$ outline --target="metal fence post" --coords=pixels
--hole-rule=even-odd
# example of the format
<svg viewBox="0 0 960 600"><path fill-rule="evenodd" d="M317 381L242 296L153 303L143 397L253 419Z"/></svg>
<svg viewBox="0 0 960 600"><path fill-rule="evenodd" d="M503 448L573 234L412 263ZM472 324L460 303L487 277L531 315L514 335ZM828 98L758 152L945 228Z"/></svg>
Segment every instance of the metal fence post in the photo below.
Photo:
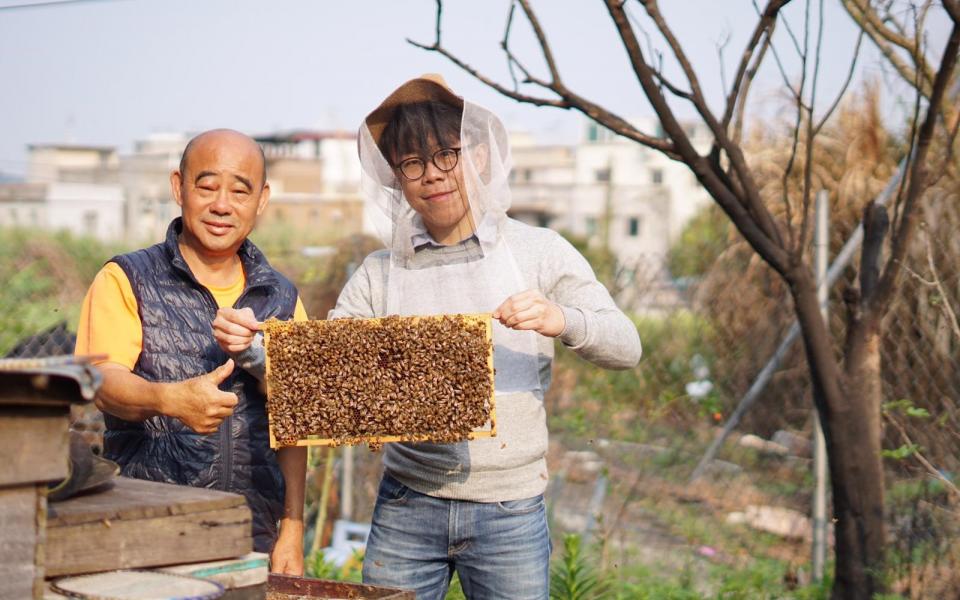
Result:
<svg viewBox="0 0 960 600"><path fill-rule="evenodd" d="M824 436L818 412L814 406L813 415L814 419L813 442L813 465L815 485L812 510L812 572L814 581L822 581L826 556L826 498L827 456ZM829 216L828 193L822 189L816 196L816 226L814 234L815 264L818 287L818 299L825 325L829 328L828 312L829 285L827 276L829 256Z"/></svg>

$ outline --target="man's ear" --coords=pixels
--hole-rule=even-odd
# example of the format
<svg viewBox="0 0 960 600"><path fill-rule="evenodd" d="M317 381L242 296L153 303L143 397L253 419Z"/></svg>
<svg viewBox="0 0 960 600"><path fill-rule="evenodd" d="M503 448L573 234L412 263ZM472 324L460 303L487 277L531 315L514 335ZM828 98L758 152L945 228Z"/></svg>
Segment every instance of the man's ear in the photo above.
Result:
<svg viewBox="0 0 960 600"><path fill-rule="evenodd" d="M182 190L183 176L179 170L173 170L170 175L170 183L172 195L178 206L183 206Z"/></svg>
<svg viewBox="0 0 960 600"><path fill-rule="evenodd" d="M259 217L265 209L268 203L270 198L271 190L268 182L265 182L261 191L260 196L258 201L258 205L256 215Z"/></svg>

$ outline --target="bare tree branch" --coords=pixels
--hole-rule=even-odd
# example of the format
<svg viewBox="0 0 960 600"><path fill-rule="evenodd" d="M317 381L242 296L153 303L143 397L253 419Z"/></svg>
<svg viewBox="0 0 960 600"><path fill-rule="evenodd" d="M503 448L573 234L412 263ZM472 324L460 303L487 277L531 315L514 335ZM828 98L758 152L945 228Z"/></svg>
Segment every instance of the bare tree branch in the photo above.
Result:
<svg viewBox="0 0 960 600"><path fill-rule="evenodd" d="M748 177L741 180L744 187L753 186L753 194L745 194L745 203L726 186L707 160L696 151L659 88L651 68L644 59L639 43L620 2L616 0L607 0L606 4L626 50L634 72L644 92L660 119L661 124L682 158L697 175L698 179L739 227L746 238L761 255L770 257L769 263L776 270L786 272L788 261L772 217L760 199L756 186ZM733 150L727 153L733 163L740 162L742 170L746 171L746 165L742 155ZM720 130L720 144L726 149L731 145L724 132Z"/></svg>
<svg viewBox="0 0 960 600"><path fill-rule="evenodd" d="M726 67L723 54L726 47L729 43L731 38L731 34L729 30L724 30L721 35L721 37L715 44L717 50L721 82L721 86L723 89L727 89L726 73Z"/></svg>
<svg viewBox="0 0 960 600"><path fill-rule="evenodd" d="M960 22L960 0L943 0L942 4L945 10L954 22Z"/></svg>
<svg viewBox="0 0 960 600"><path fill-rule="evenodd" d="M650 66L654 74L658 81L673 94L695 104L692 93L681 90L678 86L669 81L663 74L663 55L654 46L651 38L649 34L639 21L631 14L631 13L624 11L633 26L643 34L647 44L648 52L651 57L656 57L657 67Z"/></svg>
<svg viewBox="0 0 960 600"><path fill-rule="evenodd" d="M944 125L948 132L947 138L945 144L946 150L944 158L939 167L934 170L935 176L930 185L936 184L947 172L947 168L950 164L955 156L954 150L960 128L960 111L954 111L954 121L952 127L949 123L945 122ZM945 121L947 117L944 116Z"/></svg>
<svg viewBox="0 0 960 600"><path fill-rule="evenodd" d="M539 106L550 106L567 109L573 106L563 100L552 99L532 96L513 91L501 85L478 72L476 69L465 63L439 45L427 45L408 39L406 41L416 47L442 55L459 67L473 76L480 81L504 95L518 101ZM528 77L527 81L533 83L540 83ZM549 84L543 86L549 88Z"/></svg>
<svg viewBox="0 0 960 600"><path fill-rule="evenodd" d="M815 133L819 133L830 117L839 105L840 101L844 97L855 72L855 68L859 58L861 46L864 35L863 29L861 28L856 43L848 72L845 80L834 100L815 127Z"/></svg>
<svg viewBox="0 0 960 600"><path fill-rule="evenodd" d="M559 74L553 54L539 21L533 13L528 0L517 0L526 16L533 29L541 49L542 54L545 60L552 79L552 83L559 84L561 80Z"/></svg>
<svg viewBox="0 0 960 600"><path fill-rule="evenodd" d="M900 267L916 227L916 206L919 198L926 189L927 168L926 159L932 140L939 111L937 109L941 104L948 84L953 77L960 48L960 20L955 20L939 66L927 109L927 113L918 135L903 212L901 225L894 236L890 259L884 271L875 296L871 301L871 310L880 310L884 307L896 288L896 284L903 272Z"/></svg>
<svg viewBox="0 0 960 600"><path fill-rule="evenodd" d="M788 20L785 16L781 16L781 20L783 21L784 27L788 34L793 44L793 46L799 57L803 55L801 48L796 36L793 32Z"/></svg>
<svg viewBox="0 0 960 600"><path fill-rule="evenodd" d="M910 148L916 149L920 126L922 101L925 96L922 91L921 73L918 69L915 73L916 80L912 84L913 89L916 90L913 112L910 123ZM893 205L893 237L896 238L901 224L901 212L909 182L909 176L902 179ZM908 163L905 172L910 174L912 165L910 161L916 158L915 150L907 158ZM919 29L914 29L917 33L914 43L918 50L921 44Z"/></svg>
<svg viewBox="0 0 960 600"><path fill-rule="evenodd" d="M929 233L926 229L926 224L921 224L921 229L924 235L925 251L928 268L930 272L930 279L925 278L911 269L905 264L901 265L908 273L922 284L926 286L935 288L940 297L944 299L940 304L945 315L950 324L955 337L960 341L960 322L953 308L947 300L949 297L939 276L938 271L933 256L932 245L930 241Z"/></svg>
<svg viewBox="0 0 960 600"><path fill-rule="evenodd" d="M697 76L677 39L663 17L656 0L639 0L672 50L691 86L692 100L698 112L713 134L719 146L727 156L744 192L745 206L765 235L777 246L783 247L783 242L772 216L760 197L759 188L753 180L741 148L731 142L727 133L707 106ZM644 77L652 77L651 69L644 59L635 35L626 17L622 4L616 0L606 0L608 10L613 18L641 84L658 114L669 113L671 120L676 121L665 99L659 107L644 84ZM681 135L689 146L689 140L678 123L672 132L664 122L664 128L679 147L676 135ZM662 94L658 93L658 98L663 99Z"/></svg>
<svg viewBox="0 0 960 600"><path fill-rule="evenodd" d="M514 65L523 71L525 77L529 78L529 74L523 66L514 57L509 48L509 41L515 10L516 3L511 0L511 3L505 27L503 38L500 45L507 58L507 64L514 86L514 91L519 91L519 84L514 69Z"/></svg>
<svg viewBox="0 0 960 600"><path fill-rule="evenodd" d="M776 47L771 44L771 51L774 57L775 62L783 80L785 86L791 93L795 99L802 101L801 94L793 86L790 81L782 62L781 61ZM752 0L755 9L758 15L760 15L759 5L758 7L756 0Z"/></svg>
<svg viewBox="0 0 960 600"><path fill-rule="evenodd" d="M841 0L842 5L849 15L869 37L902 78L913 86L918 74L922 75L920 88L924 96L929 98L931 86L934 76L932 70L922 55L917 54L914 42L901 33L895 32L886 26L866 0ZM914 67L909 66L893 48L898 47L909 53L914 63ZM900 30L904 31L902 25L895 21Z"/></svg>
<svg viewBox="0 0 960 600"><path fill-rule="evenodd" d="M797 48L801 58L801 76L798 91L795 97L796 105L796 120L793 131L791 150L786 166L782 175L781 190L781 201L785 209L790 253L798 262L803 255L804 247L799 235L794 236L793 215L793 208L790 196L790 180L800 144L801 130L804 120L804 114L807 114L807 124L813 109L808 109L803 100L803 94L806 86L807 68L809 53L809 32L810 0L806 0L805 5L804 31L805 35L802 49ZM808 136L806 141L805 152L804 183L810 171L810 158L813 140ZM801 215L801 233L806 224L807 215L804 211ZM806 200L806 186L800 191Z"/></svg>
<svg viewBox="0 0 960 600"><path fill-rule="evenodd" d="M772 42L772 28L769 35L765 35L764 39L759 51L754 55L754 61L747 71L742 81L741 89L736 100L736 107L733 128L731 136L734 142L740 144L743 127L743 120L750 88L756 73L762 63L765 56L766 52L770 47Z"/></svg>
<svg viewBox="0 0 960 600"><path fill-rule="evenodd" d="M742 105L746 103L746 91L760 63L760 60L755 61L753 68L748 68L762 38L764 42L760 49L761 58L767 47L770 43L780 9L791 0L769 0L751 36L743 53L731 88L726 100L726 106L722 121L723 128L728 126L737 105Z"/></svg>
<svg viewBox="0 0 960 600"><path fill-rule="evenodd" d="M549 82L535 77L513 56L509 48L509 31L512 26L512 15L508 16L504 39L501 44L510 61L524 73L524 82L537 85L556 94L559 99L529 95L508 88L481 73L476 69L453 54L441 45L442 0L437 0L437 16L436 37L433 44L426 44L407 39L408 43L424 50L438 53L475 78L503 95L519 102L540 106L551 106L557 108L577 110L616 133L637 142L662 152L669 157L677 160L679 156L674 146L669 140L644 134L626 120L566 88L556 76ZM549 47L536 16L525 1L517 0L535 32L539 32L538 39L542 52L549 53ZM551 56L550 63L556 68Z"/></svg>
<svg viewBox="0 0 960 600"><path fill-rule="evenodd" d="M824 25L823 10L824 4L823 0L819 0L817 36L814 54L814 63L809 104L810 108L806 123L806 139L804 173L802 196L803 197L800 232L798 239L798 245L793 251L802 256L806 245L810 216L810 205L812 198L813 153L816 132L814 128L814 109L816 102ZM809 1L807 7L807 21L809 18ZM806 31L809 32L809 21L806 25Z"/></svg>
<svg viewBox="0 0 960 600"><path fill-rule="evenodd" d="M948 489L960 499L960 490L947 478L926 459L920 451L916 450L912 454L928 473L943 484ZM916 447L908 435L905 428L894 418L885 414L886 421L894 425L899 432L905 444L910 447Z"/></svg>

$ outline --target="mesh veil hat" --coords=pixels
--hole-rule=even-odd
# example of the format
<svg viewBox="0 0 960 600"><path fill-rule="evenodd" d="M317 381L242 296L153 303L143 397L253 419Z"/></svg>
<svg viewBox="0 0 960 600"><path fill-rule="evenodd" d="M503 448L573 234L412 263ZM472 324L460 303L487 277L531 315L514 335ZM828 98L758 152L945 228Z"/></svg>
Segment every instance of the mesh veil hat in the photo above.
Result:
<svg viewBox="0 0 960 600"><path fill-rule="evenodd" d="M462 110L464 106L463 98L454 94L440 75L430 73L407 81L390 94L383 102L366 117L365 122L373 140L378 146L383 132L397 108L402 105L430 101L440 102Z"/></svg>

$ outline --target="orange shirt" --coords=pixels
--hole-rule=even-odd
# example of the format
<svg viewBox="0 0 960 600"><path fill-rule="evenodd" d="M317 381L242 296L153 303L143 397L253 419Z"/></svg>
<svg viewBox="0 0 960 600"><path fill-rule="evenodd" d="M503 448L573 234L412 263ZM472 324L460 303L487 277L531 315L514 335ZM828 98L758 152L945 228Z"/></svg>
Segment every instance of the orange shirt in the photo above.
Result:
<svg viewBox="0 0 960 600"><path fill-rule="evenodd" d="M82 304L75 354L80 355L107 355L106 359L96 360L95 364L108 362L120 364L132 370L136 364L142 349L142 326L139 315L137 301L127 276L118 264L111 262L105 265L97 275L90 287ZM231 307L243 293L246 277L242 275L232 285L222 288L208 287L219 307ZM307 321L307 316L301 301L298 297L293 318L296 321Z"/></svg>

